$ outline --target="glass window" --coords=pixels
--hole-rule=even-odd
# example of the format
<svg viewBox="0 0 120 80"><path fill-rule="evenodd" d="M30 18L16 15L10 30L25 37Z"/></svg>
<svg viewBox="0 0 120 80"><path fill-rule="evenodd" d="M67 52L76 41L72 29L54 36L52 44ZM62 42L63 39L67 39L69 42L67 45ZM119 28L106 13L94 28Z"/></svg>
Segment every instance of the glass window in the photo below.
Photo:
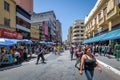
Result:
<svg viewBox="0 0 120 80"><path fill-rule="evenodd" d="M4 25L9 26L10 26L10 19L6 18L4 18Z"/></svg>
<svg viewBox="0 0 120 80"><path fill-rule="evenodd" d="M8 4L5 0L4 2L4 9L8 11L9 11L10 8L9 3Z"/></svg>
<svg viewBox="0 0 120 80"><path fill-rule="evenodd" d="M100 21L101 17L101 13L98 14L98 18Z"/></svg>
<svg viewBox="0 0 120 80"><path fill-rule="evenodd" d="M103 13L105 17L107 14L107 8L106 6L103 10Z"/></svg>

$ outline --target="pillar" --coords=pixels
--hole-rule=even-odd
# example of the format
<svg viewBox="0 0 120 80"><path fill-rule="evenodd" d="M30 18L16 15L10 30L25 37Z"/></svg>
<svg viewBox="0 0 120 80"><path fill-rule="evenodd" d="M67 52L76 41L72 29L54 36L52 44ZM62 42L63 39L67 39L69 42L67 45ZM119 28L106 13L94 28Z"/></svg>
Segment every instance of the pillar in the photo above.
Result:
<svg viewBox="0 0 120 80"><path fill-rule="evenodd" d="M95 32L93 30L93 38L95 36Z"/></svg>
<svg viewBox="0 0 120 80"><path fill-rule="evenodd" d="M111 20L108 24L108 30L111 31L112 29L112 24ZM110 41L112 40L109 40L109 44L110 46L112 42Z"/></svg>

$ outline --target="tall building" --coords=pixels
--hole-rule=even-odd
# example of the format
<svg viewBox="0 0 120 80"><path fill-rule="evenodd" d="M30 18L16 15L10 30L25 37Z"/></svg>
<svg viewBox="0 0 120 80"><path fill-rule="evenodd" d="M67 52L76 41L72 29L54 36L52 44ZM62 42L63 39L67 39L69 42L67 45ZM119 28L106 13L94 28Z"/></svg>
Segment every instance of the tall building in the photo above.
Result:
<svg viewBox="0 0 120 80"><path fill-rule="evenodd" d="M33 12L33 0L15 0L16 4L23 8L24 9L28 12Z"/></svg>
<svg viewBox="0 0 120 80"><path fill-rule="evenodd" d="M44 41L54 41L54 43L57 39L56 38L56 17L54 11L46 11L48 12L36 13L31 13L32 17L31 18L31 22L32 24L36 24L36 25L40 26L40 33L41 31L40 37L43 36L42 41L44 38Z"/></svg>
<svg viewBox="0 0 120 80"><path fill-rule="evenodd" d="M73 30L72 28L73 31L71 32L73 32L72 37L72 43L77 44L81 44L81 43L84 39L84 32L85 28L84 24L84 20L75 20L74 24L72 26Z"/></svg>
<svg viewBox="0 0 120 80"><path fill-rule="evenodd" d="M85 26L86 28L85 33L85 37L86 39L91 38L92 38L92 39L85 42L86 43L90 43L102 41L106 41L107 44L111 44L112 43L111 40L112 40L114 44L114 40L117 39L119 40L119 37L115 38L112 37L116 36L115 33L117 34L120 33L116 31L120 29L120 0L98 0L94 7L91 11L90 14L86 17L85 22ZM111 33L113 34L110 34ZM107 35L108 34L110 35ZM105 35L107 36L104 36ZM105 37L102 37L103 36Z"/></svg>
<svg viewBox="0 0 120 80"><path fill-rule="evenodd" d="M68 44L71 44L72 42L72 35L73 31L72 28L73 30L72 26L71 26L68 31L68 36L67 40Z"/></svg>
<svg viewBox="0 0 120 80"><path fill-rule="evenodd" d="M85 32L84 20L75 20L73 25L69 28L68 32L68 36L67 40L68 44L73 44L77 45L81 44L84 39L84 30Z"/></svg>
<svg viewBox="0 0 120 80"><path fill-rule="evenodd" d="M21 34L16 32L16 5L14 0L0 0L0 37L7 38L18 39L22 39L22 35Z"/></svg>
<svg viewBox="0 0 120 80"><path fill-rule="evenodd" d="M22 34L24 39L30 39L31 37L30 38L31 28L31 15L26 11L18 5L16 7L16 31Z"/></svg>
<svg viewBox="0 0 120 80"><path fill-rule="evenodd" d="M58 42L62 43L62 31L61 24L59 20L56 20L56 38Z"/></svg>

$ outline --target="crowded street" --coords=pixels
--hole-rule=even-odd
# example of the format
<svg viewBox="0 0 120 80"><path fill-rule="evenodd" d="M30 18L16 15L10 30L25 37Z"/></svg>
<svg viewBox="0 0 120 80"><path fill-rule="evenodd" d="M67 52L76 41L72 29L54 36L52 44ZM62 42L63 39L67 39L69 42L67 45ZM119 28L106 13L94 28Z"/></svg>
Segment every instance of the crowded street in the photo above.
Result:
<svg viewBox="0 0 120 80"><path fill-rule="evenodd" d="M29 62L25 62L19 65L10 66L6 68L1 69L0 74L0 80L86 80L86 77L83 71L83 75L80 75L79 70L74 66L76 61L74 58L71 62L70 57L70 55L69 50L67 50L63 52L59 55L56 55L52 53L45 55L46 63L44 64L40 62L37 65L35 64L37 59L35 58L31 59ZM102 65L101 64L102 70L102 71L100 74L96 68L95 70L93 80L119 80L119 75L118 75L110 70L106 68ZM97 58L102 57L98 55L97 57L96 55Z"/></svg>

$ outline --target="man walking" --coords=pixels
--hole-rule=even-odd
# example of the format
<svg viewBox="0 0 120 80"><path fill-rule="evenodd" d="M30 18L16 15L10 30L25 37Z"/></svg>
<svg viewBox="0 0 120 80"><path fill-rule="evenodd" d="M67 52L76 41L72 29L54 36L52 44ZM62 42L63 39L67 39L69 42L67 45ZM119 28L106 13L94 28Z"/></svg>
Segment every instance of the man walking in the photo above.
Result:
<svg viewBox="0 0 120 80"><path fill-rule="evenodd" d="M41 56L42 62L42 63L46 63L45 60L44 56L45 50L45 48L43 47L40 48L40 45L37 49L38 54L37 58L37 62L36 63L37 65Z"/></svg>
<svg viewBox="0 0 120 80"><path fill-rule="evenodd" d="M74 49L72 45L71 45L70 49L71 61L73 60Z"/></svg>

